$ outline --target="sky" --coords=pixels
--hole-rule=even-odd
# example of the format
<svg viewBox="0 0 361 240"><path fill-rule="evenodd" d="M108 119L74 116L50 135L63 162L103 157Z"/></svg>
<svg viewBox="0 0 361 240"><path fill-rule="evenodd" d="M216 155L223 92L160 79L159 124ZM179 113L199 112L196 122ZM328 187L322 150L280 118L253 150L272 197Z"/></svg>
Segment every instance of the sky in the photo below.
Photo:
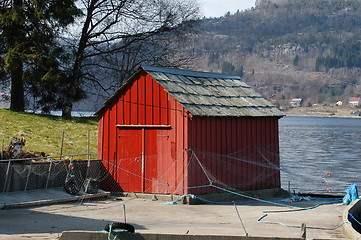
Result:
<svg viewBox="0 0 361 240"><path fill-rule="evenodd" d="M238 10L243 10L248 9L255 6L255 0L200 0L201 8L204 16L208 18L209 17L219 17L223 16L229 11L230 13L234 13Z"/></svg>

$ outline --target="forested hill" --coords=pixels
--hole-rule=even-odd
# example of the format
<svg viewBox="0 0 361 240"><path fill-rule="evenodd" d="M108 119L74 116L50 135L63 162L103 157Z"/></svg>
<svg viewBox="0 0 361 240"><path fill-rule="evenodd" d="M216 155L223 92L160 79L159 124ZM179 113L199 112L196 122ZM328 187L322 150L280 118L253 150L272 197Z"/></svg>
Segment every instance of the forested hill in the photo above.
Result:
<svg viewBox="0 0 361 240"><path fill-rule="evenodd" d="M211 19L201 19L199 26L199 32L192 45L192 49L196 54L195 68L199 70L219 72L242 75L245 81L269 99L272 97L276 104L286 106L292 98L303 98L305 106L317 103L334 103L340 100L347 102L348 98L361 96L361 0L257 0L256 7L249 10L233 13L226 13L224 17Z"/></svg>

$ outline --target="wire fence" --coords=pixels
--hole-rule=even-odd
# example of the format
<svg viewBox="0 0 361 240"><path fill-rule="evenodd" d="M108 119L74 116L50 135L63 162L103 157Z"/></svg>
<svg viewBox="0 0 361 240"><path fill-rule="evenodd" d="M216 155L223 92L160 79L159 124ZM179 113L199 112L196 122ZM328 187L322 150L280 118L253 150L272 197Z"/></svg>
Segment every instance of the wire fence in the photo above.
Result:
<svg viewBox="0 0 361 240"><path fill-rule="evenodd" d="M56 188L65 186L65 181L68 175L74 175L74 176L79 184L83 184L86 179L98 179L103 175L107 173L99 160L67 160L57 161L52 158L47 158L47 161L34 161L34 159L1 160L0 165L0 193L31 190ZM62 156L65 158L77 156L76 155L66 156ZM70 170L69 166L72 166Z"/></svg>

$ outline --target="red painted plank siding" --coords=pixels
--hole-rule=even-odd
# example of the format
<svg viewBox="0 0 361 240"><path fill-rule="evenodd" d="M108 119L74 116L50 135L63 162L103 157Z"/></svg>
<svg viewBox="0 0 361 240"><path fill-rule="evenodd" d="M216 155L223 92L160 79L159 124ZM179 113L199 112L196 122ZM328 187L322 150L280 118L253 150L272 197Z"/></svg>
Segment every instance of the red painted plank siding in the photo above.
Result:
<svg viewBox="0 0 361 240"><path fill-rule="evenodd" d="M137 90L138 88L137 94L138 98L137 99L138 107L137 105L138 110L137 114L138 116L138 120L137 124L140 125L144 125L146 124L145 119L146 119L145 110L145 106L146 104L145 99L146 95L145 86L145 76L141 76L137 82L138 84Z"/></svg>
<svg viewBox="0 0 361 240"><path fill-rule="evenodd" d="M145 92L145 105L146 103L145 110L145 123L151 125L155 125L154 120L154 112L153 89L153 85L154 81L151 80L153 79L149 79L149 76L145 76L145 86L144 88L148 90L146 91Z"/></svg>
<svg viewBox="0 0 361 240"><path fill-rule="evenodd" d="M191 148L196 149L203 166L210 172L214 173L214 178L219 180L224 184L236 189L243 190L274 188L280 187L279 176L279 170L270 168L269 161L279 167L278 146L278 118L211 118L195 117L190 122L190 144ZM191 176L189 186L197 186L209 184L208 180L202 169L198 169L199 172ZM204 193L209 192L209 188L200 188L189 191L192 193ZM221 154L216 157L208 152ZM256 164L252 164L246 161L256 162ZM212 139L212 141L207 141L207 139ZM191 168L197 168L195 165Z"/></svg>
<svg viewBox="0 0 361 240"><path fill-rule="evenodd" d="M104 127L104 119L103 117L98 120L98 152L97 150L98 159L103 159L103 148L104 146L103 141L104 133L103 135Z"/></svg>
<svg viewBox="0 0 361 240"><path fill-rule="evenodd" d="M201 117L192 116L149 75L145 72L141 72L133 77L126 87L118 94L117 98L107 104L107 110L101 113L99 123L99 139L98 154L114 180L109 182L108 189L129 192L166 193L172 194L205 193L215 191L215 188L208 187L193 189L194 186L202 186L210 184L209 178L216 179L224 184L240 190L271 188L280 187L280 174L278 170L260 166L259 164L267 165L267 159L279 167L278 146L278 118L266 117L255 118ZM238 161L234 159L246 159L258 164L253 164L243 161ZM196 157L192 156L190 149L195 151ZM257 154L258 151L262 151L264 155ZM204 169L210 171L204 175ZM171 128L159 127L161 125Z"/></svg>
<svg viewBox="0 0 361 240"><path fill-rule="evenodd" d="M158 84L153 83L153 105L153 124L156 125L160 125L161 121L160 119L161 119L160 115L161 113L160 108L161 110L160 97L160 92L161 86Z"/></svg>
<svg viewBox="0 0 361 240"><path fill-rule="evenodd" d="M107 110L102 115L99 121L99 141L101 149L99 157L104 160L104 166L108 169L118 186L109 186L108 190L117 189L123 191L132 192L168 193L187 194L186 183L187 154L183 150L187 148L187 142L183 140L187 130L188 117L184 108L172 97L149 75L142 73L133 78L119 95L117 101L110 103ZM160 125L170 125L170 129L156 129ZM145 127L126 127L127 125L132 126L145 126ZM156 127L147 129L146 126L154 126Z"/></svg>
<svg viewBox="0 0 361 240"><path fill-rule="evenodd" d="M117 147L117 157L118 159L116 167L118 173L116 181L120 186L121 190L127 192L142 192L142 176L141 172L142 166L141 152L142 130L140 129L134 129L131 131L124 129L117 129L118 144ZM114 172L111 176L115 177ZM128 147L131 145L133 147Z"/></svg>

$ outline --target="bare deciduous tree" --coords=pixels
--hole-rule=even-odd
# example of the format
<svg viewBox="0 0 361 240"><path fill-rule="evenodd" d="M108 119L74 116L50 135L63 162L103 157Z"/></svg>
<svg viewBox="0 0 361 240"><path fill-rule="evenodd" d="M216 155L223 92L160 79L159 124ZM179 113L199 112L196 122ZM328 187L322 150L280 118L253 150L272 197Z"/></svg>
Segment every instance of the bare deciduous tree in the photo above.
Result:
<svg viewBox="0 0 361 240"><path fill-rule="evenodd" d="M91 69L96 68L98 73L104 73L104 71L115 71L119 70L119 66L109 64L109 62L99 62L100 59L114 57L118 52L118 61L125 61L119 65L123 65L127 61L128 69L135 66L146 59L151 62L152 58L158 58L163 54L152 54L149 56L135 57L154 48L153 53L160 50L156 44L162 42L162 46L165 47L167 37L182 36L190 31L194 20L198 18L199 8L195 1L185 0L79 0L78 5L82 10L84 14L76 26L71 29L72 37L76 39L76 44L73 44L74 60L71 64L71 70L69 70L69 79L64 96L62 108L62 112L63 116L71 116L71 111L78 94L82 94L82 85L84 80L91 80L101 85L99 78ZM167 48L163 48L164 58L166 58ZM148 50L143 52L140 50Z"/></svg>

